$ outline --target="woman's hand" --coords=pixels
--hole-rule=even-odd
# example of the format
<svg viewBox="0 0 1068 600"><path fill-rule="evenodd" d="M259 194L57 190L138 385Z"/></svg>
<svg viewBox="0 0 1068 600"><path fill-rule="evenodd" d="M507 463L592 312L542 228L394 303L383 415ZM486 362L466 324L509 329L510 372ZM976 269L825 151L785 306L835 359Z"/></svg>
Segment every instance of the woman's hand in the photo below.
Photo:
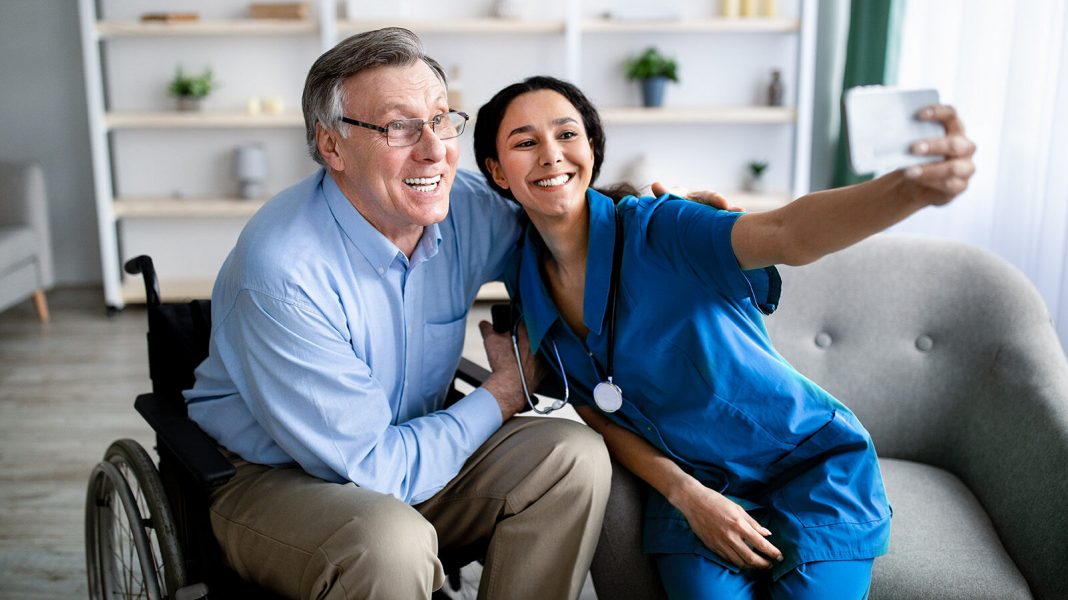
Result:
<svg viewBox="0 0 1068 600"><path fill-rule="evenodd" d="M945 137L918 141L911 146L911 153L918 155L937 155L946 157L943 161L912 166L905 170L904 176L916 186L915 194L917 199L928 205L944 205L965 190L975 169L972 159L976 149L975 144L965 136L963 126L954 108L947 105L933 105L920 110L916 117L921 120L940 122L945 130Z"/></svg>
<svg viewBox="0 0 1068 600"><path fill-rule="evenodd" d="M705 546L722 558L742 568L768 569L773 565L768 559L783 560L782 552L764 538L773 533L763 527L740 506L724 496L694 481L695 485L688 486L687 491L671 501L684 515L692 529Z"/></svg>

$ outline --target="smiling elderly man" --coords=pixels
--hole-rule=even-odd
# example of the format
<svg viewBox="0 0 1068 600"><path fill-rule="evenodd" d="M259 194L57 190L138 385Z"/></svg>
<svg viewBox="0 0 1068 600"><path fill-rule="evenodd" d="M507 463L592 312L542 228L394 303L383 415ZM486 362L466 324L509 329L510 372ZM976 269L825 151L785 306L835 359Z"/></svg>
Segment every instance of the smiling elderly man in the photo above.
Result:
<svg viewBox="0 0 1068 600"><path fill-rule="evenodd" d="M559 419L512 418L524 401L509 337L482 330L493 373L483 386L445 409L444 396L461 353L468 309L482 283L499 277L518 236L517 207L495 195L479 175L455 169L466 115L449 110L441 65L424 55L418 38L407 30L392 28L352 36L319 58L310 70L304 90L303 106L310 152L323 169L274 197L250 220L222 268L213 293L210 355L197 369L195 387L186 392L190 416L226 450L238 474L212 495L211 524L228 563L243 577L277 593L293 598L426 598L445 580L439 556L485 556L481 598L575 598L581 588L597 541L609 488L611 467L600 437L581 424Z"/></svg>

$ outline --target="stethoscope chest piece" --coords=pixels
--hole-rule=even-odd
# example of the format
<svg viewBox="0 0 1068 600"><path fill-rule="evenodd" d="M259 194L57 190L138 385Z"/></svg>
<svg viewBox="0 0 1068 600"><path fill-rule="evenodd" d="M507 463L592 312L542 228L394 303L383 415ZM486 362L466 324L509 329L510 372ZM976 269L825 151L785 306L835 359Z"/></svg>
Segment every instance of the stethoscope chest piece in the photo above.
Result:
<svg viewBox="0 0 1068 600"><path fill-rule="evenodd" d="M595 386L593 392L593 397L598 408L604 412L611 413L616 412L622 406L623 395L620 387L610 381L602 381Z"/></svg>

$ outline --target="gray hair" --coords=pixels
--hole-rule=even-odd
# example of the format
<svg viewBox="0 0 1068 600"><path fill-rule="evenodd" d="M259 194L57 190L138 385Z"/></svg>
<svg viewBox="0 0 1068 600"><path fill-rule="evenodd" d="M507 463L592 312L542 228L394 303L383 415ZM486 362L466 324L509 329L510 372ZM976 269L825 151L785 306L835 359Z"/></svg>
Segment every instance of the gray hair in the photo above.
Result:
<svg viewBox="0 0 1068 600"><path fill-rule="evenodd" d="M341 121L345 100L343 84L346 79L362 71L381 66L409 66L421 60L432 69L445 86L447 81L444 71L438 62L424 53L421 41L414 33L394 26L350 36L319 57L311 67L306 80L302 98L302 106L305 123L307 144L311 157L318 163L325 166L325 162L317 147L316 136L316 124L320 123L326 128L336 130L343 138L348 136L349 126Z"/></svg>

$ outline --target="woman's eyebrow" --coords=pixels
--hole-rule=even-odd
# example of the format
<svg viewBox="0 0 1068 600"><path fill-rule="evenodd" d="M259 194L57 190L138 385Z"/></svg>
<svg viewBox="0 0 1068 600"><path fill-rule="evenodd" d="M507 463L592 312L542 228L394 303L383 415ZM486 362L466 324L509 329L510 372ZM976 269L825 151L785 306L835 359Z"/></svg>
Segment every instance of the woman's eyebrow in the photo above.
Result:
<svg viewBox="0 0 1068 600"><path fill-rule="evenodd" d="M577 120L571 117L561 117L554 120L550 123L554 126L558 126L570 123L578 124ZM525 125L514 129L508 134L508 137L518 134L529 132L533 130L533 125Z"/></svg>

